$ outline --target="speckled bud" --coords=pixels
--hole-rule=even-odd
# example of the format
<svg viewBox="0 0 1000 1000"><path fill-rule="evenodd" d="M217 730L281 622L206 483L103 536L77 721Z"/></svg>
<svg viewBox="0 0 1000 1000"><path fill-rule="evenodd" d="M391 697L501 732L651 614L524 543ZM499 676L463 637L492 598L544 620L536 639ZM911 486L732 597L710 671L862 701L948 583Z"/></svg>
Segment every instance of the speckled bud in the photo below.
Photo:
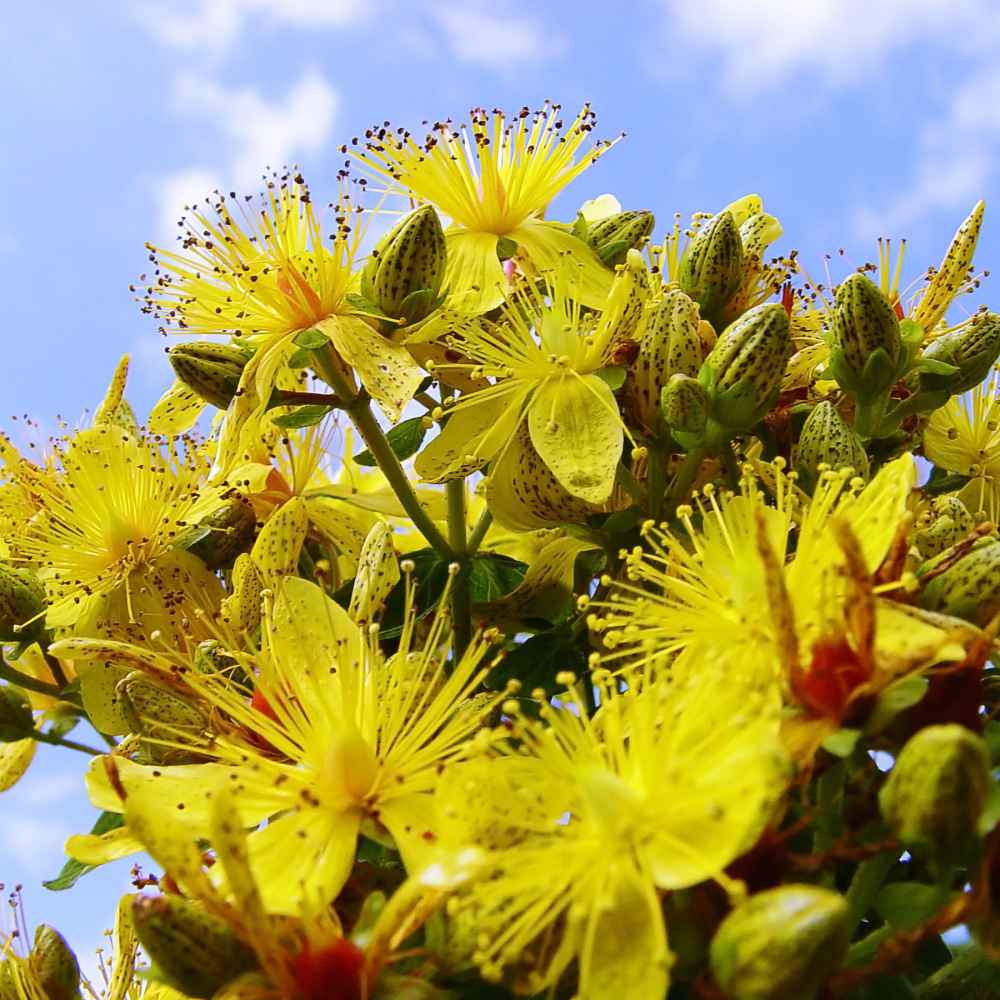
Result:
<svg viewBox="0 0 1000 1000"><path fill-rule="evenodd" d="M934 865L941 866L960 861L975 841L976 827L986 802L991 780L990 756L985 741L958 723L929 726L917 732L904 746L879 796L880 809L885 822L906 847Z"/></svg>
<svg viewBox="0 0 1000 1000"><path fill-rule="evenodd" d="M939 496L933 501L929 523L922 526L914 533L913 540L923 558L930 559L938 555L967 537L974 527L974 519L962 501L956 496Z"/></svg>
<svg viewBox="0 0 1000 1000"><path fill-rule="evenodd" d="M0 742L9 742L18 740L23 738L35 728L30 704L26 696L17 688L4 684L0 689Z"/></svg>
<svg viewBox="0 0 1000 1000"><path fill-rule="evenodd" d="M831 334L831 370L841 387L858 399L867 401L886 391L895 382L902 349L899 322L891 305L878 288L864 275L855 272L842 282L836 293Z"/></svg>
<svg viewBox="0 0 1000 1000"><path fill-rule="evenodd" d="M209 914L193 903L174 895L152 897L137 895L132 898L131 912L136 933L144 949L168 984L193 998L205 1000L238 976L256 967L255 955L223 921Z"/></svg>
<svg viewBox="0 0 1000 1000"><path fill-rule="evenodd" d="M252 505L244 497L234 497L217 510L202 519L195 528L192 541L187 545L188 550L195 554L211 569L220 569L232 563L238 554L248 549L253 541L256 528L256 516Z"/></svg>
<svg viewBox="0 0 1000 1000"><path fill-rule="evenodd" d="M678 277L679 286L697 302L704 317L714 323L728 302L738 290L743 276L743 250L739 230L731 212L726 210L713 217L696 233L687 246L680 263Z"/></svg>
<svg viewBox="0 0 1000 1000"><path fill-rule="evenodd" d="M844 896L830 890L807 884L792 884L758 893L732 911L721 924L710 945L710 965L716 980L731 1000L812 1000L827 979L838 968L846 953L850 936L847 924L848 908Z"/></svg>
<svg viewBox="0 0 1000 1000"><path fill-rule="evenodd" d="M436 306L445 272L447 254L444 233L436 210L429 204L413 210L383 239L369 257L361 276L361 293L390 317L413 323L425 318Z"/></svg>
<svg viewBox="0 0 1000 1000"><path fill-rule="evenodd" d="M663 419L679 443L685 444L684 439L686 435L700 436L706 427L708 412L708 399L706 391L699 381L684 374L678 373L673 375L661 393L661 408Z"/></svg>
<svg viewBox="0 0 1000 1000"><path fill-rule="evenodd" d="M252 632L259 626L261 619L261 594L264 587L262 577L248 553L242 553L235 561L231 576L230 595L223 601L222 610L224 618L237 629L244 632Z"/></svg>
<svg viewBox="0 0 1000 1000"><path fill-rule="evenodd" d="M196 706L173 690L152 680L142 672L133 671L116 684L116 693L120 700L123 712L132 732L153 741L159 740L180 742L195 745L207 726L207 718ZM200 759L198 755L186 750L150 742L146 747L153 762L166 764L189 763Z"/></svg>
<svg viewBox="0 0 1000 1000"><path fill-rule="evenodd" d="M825 464L836 470L848 468L867 480L869 467L868 457L858 435L842 420L830 401L821 401L812 410L804 423L794 455L794 466L804 487L810 490L815 486L820 464Z"/></svg>
<svg viewBox="0 0 1000 1000"><path fill-rule="evenodd" d="M592 224L587 234L587 240L605 265L612 268L624 263L627 254L630 249L640 250L649 238L655 225L655 215L649 211L626 211L611 215Z"/></svg>
<svg viewBox="0 0 1000 1000"><path fill-rule="evenodd" d="M637 353L628 370L621 394L622 405L634 423L650 435L655 436L660 428L660 395L673 375L697 376L708 350L700 331L700 315L697 304L685 293L673 288L648 306Z"/></svg>
<svg viewBox="0 0 1000 1000"><path fill-rule="evenodd" d="M176 345L168 350L168 359L179 381L206 402L220 409L226 409L236 393L243 370L249 358L248 352L238 347L212 342L190 342Z"/></svg>
<svg viewBox="0 0 1000 1000"><path fill-rule="evenodd" d="M47 1000L72 1000L79 995L80 971L76 957L62 936L52 927L42 924L36 928L33 946L29 956L29 964L34 977L41 987Z"/></svg>
<svg viewBox="0 0 1000 1000"><path fill-rule="evenodd" d="M955 374L920 373L920 384L922 391L944 389L954 395L971 390L985 380L1000 354L1000 317L995 313L982 312L975 315L966 323L954 330L935 339L923 351L922 358L946 363L959 369Z"/></svg>
<svg viewBox="0 0 1000 1000"><path fill-rule="evenodd" d="M218 640L203 640L196 648L192 664L195 671L205 675L220 676L250 692L253 686L247 674L235 658L229 655L222 647Z"/></svg>
<svg viewBox="0 0 1000 1000"><path fill-rule="evenodd" d="M35 637L44 628L44 612L46 605L45 589L31 571L16 568L0 562L0 642L16 642Z"/></svg>
<svg viewBox="0 0 1000 1000"><path fill-rule="evenodd" d="M928 579L920 594L920 606L928 610L942 612L984 626L1000 609L1000 539L994 536L978 539L969 550L957 556L950 548L920 569L919 576ZM942 572L935 572L941 565L948 565Z"/></svg>
<svg viewBox="0 0 1000 1000"><path fill-rule="evenodd" d="M711 416L723 426L732 429L747 429L759 420L773 404L792 348L788 315L780 304L770 303L757 306L747 311L724 330L700 370L699 379L707 390L711 401Z"/></svg>

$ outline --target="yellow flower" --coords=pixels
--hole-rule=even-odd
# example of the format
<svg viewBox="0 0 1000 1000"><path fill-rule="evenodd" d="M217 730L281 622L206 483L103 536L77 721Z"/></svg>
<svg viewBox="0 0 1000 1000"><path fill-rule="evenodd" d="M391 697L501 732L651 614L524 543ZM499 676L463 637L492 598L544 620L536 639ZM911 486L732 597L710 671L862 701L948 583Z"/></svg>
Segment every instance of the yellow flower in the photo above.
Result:
<svg viewBox="0 0 1000 1000"><path fill-rule="evenodd" d="M252 212L219 194L210 211L193 210L187 219L181 253L149 247L156 267L154 280L145 290L144 309L160 319L168 331L201 335L214 334L244 338L257 349L244 370L224 425L216 467L226 471L241 450L243 425L253 426L265 411L278 374L294 347L293 338L303 330L315 330L327 338L341 361L352 368L392 422L396 421L423 375L407 350L391 343L368 324L351 300L352 268L364 232L359 210L344 193L330 209L333 233L324 232L325 218L317 211L301 177L284 175L271 180L261 208ZM191 392L174 386L175 409L182 414L187 392L191 409L203 405Z"/></svg>
<svg viewBox="0 0 1000 1000"><path fill-rule="evenodd" d="M207 830L212 799L223 788L232 789L241 821L249 826L274 817L248 837L250 865L268 911L296 914L308 901L323 906L337 895L351 871L359 832L381 839L391 836L409 869L419 861L432 838L429 795L444 769L466 756L483 717L497 698L470 701L487 669L482 664L488 643L480 637L448 672L448 623L439 614L422 644L417 641L413 616L408 619L396 653L388 659L379 650L376 628L362 629L316 586L294 577L281 583L273 611L266 616L264 641L253 705L221 675L189 675L188 683L235 724L230 731L219 734L205 753L213 762L159 769L113 757L113 778L103 757L94 762L87 778L92 801L102 808L120 808L119 793L124 792L130 809L183 839Z"/></svg>
<svg viewBox="0 0 1000 1000"><path fill-rule="evenodd" d="M548 203L618 141L600 142L580 154L594 126L595 116L586 104L568 127L563 126L560 106L548 104L534 114L524 107L512 121L499 111L471 110L469 123L456 127L449 121L437 124L421 145L408 132L383 126L366 132L363 151L351 153L369 172L385 182L387 192L433 204L454 223L446 232L447 264L443 287L459 310L475 315L488 311L503 302L506 279L498 251L501 241L513 241L521 258L538 273L554 270L565 253L582 262L579 295L584 304L599 308L607 294L611 276L591 249L572 233L569 226L543 219Z"/></svg>
<svg viewBox="0 0 1000 1000"><path fill-rule="evenodd" d="M554 706L543 705L541 721L521 717L513 705L504 705L513 715L511 739L495 746L494 756L466 763L447 776L437 795L444 843L479 846L487 854L486 875L450 903L449 914L477 935L474 959L486 979L499 979L509 968L519 992L535 993L555 984L574 959L578 960L580 1000L661 1000L667 989L671 959L657 890L681 889L712 878L736 889L723 873L726 866L752 845L766 824L787 777L778 744L778 715L734 683L721 685L705 677L686 685L636 683L626 694L599 672L600 711L590 720L579 691L571 688Z"/></svg>
<svg viewBox="0 0 1000 1000"><path fill-rule="evenodd" d="M605 503L611 494L626 432L613 391L599 372L612 364L611 352L614 339L636 328L648 290L648 276L641 256L633 250L616 277L599 319L583 311L577 296L576 274L563 265L543 291L528 283L514 294L496 323L475 323L453 339L453 348L471 360L468 366L440 366L466 369L495 379L492 385L464 396L450 409L448 421L441 433L419 454L414 467L425 479L438 480L465 474L504 454L524 423L533 447L560 485L571 495L593 504Z"/></svg>

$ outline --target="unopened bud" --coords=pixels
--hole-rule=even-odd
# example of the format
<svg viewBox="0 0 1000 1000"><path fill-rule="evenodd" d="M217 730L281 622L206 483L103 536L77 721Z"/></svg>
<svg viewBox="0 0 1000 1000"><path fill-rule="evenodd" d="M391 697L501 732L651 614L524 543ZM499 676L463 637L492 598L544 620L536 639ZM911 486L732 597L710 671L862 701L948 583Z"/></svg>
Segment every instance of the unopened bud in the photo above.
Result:
<svg viewBox="0 0 1000 1000"><path fill-rule="evenodd" d="M956 293L960 291L970 275L974 255L985 212L984 201L979 201L957 231L939 267L932 277L919 303L910 317L930 333L943 318Z"/></svg>
<svg viewBox="0 0 1000 1000"><path fill-rule="evenodd" d="M196 706L169 688L150 679L143 672L135 671L125 676L116 686L116 693L121 701L123 712L132 732L153 741L183 742L187 744L196 744L207 725L207 718ZM153 742L146 745L155 763L172 764L193 762L201 758L189 751Z"/></svg>
<svg viewBox="0 0 1000 1000"><path fill-rule="evenodd" d="M625 262L626 256L630 249L641 249L652 233L655 223L655 215L649 211L626 211L611 215L592 224L587 234L587 239L599 257L606 266L613 268Z"/></svg>
<svg viewBox="0 0 1000 1000"><path fill-rule="evenodd" d="M72 1000L79 995L80 971L76 957L62 936L52 927L42 924L36 928L33 946L29 956L29 964L33 975L47 1000Z"/></svg>
<svg viewBox="0 0 1000 1000"><path fill-rule="evenodd" d="M18 689L8 685L0 686L0 742L11 742L25 738L34 728L34 722L30 704L26 696Z"/></svg>
<svg viewBox="0 0 1000 1000"><path fill-rule="evenodd" d="M679 373L671 377L661 394L661 408L663 419L679 443L684 444L684 435L699 436L704 430L707 422L708 410L708 398L704 388L698 380Z"/></svg>
<svg viewBox="0 0 1000 1000"><path fill-rule="evenodd" d="M210 342L190 342L174 346L167 352L170 363L178 379L189 389L206 402L220 409L226 409L237 391L242 373L249 357L245 350L229 345Z"/></svg>
<svg viewBox="0 0 1000 1000"><path fill-rule="evenodd" d="M152 897L137 895L133 897L131 912L136 933L145 951L156 965L167 984L193 998L205 1000L238 976L256 967L255 954L239 939L226 923L191 902L174 895Z"/></svg>
<svg viewBox="0 0 1000 1000"><path fill-rule="evenodd" d="M841 283L836 293L831 335L831 370L841 387L856 399L867 402L886 392L897 378L902 346L898 319L891 305L878 288L865 275L854 273Z"/></svg>
<svg viewBox="0 0 1000 1000"><path fill-rule="evenodd" d="M699 374L699 379L706 388L711 402L711 416L725 427L740 430L747 429L763 417L775 400L792 348L788 315L780 304L770 303L757 306L749 310L725 329L706 359Z"/></svg>
<svg viewBox="0 0 1000 1000"><path fill-rule="evenodd" d="M904 746L879 796L882 816L892 831L908 849L938 868L961 860L976 840L976 827L986 802L991 782L990 754L984 740L959 724L930 725L918 731Z"/></svg>
<svg viewBox="0 0 1000 1000"><path fill-rule="evenodd" d="M219 569L233 562L237 555L252 544L256 527L256 516L251 504L244 497L236 497L226 502L224 506L203 518L194 529L192 542L187 545L188 550L195 554L211 569Z"/></svg>
<svg viewBox="0 0 1000 1000"><path fill-rule="evenodd" d="M955 367L957 371L951 374L922 372L920 376L921 390L932 390L945 389L953 395L971 390L985 380L1000 354L1000 317L995 313L977 313L971 320L952 331L937 338L924 349L921 359L941 362Z"/></svg>
<svg viewBox="0 0 1000 1000"><path fill-rule="evenodd" d="M447 254L444 233L436 210L429 204L410 212L383 240L371 254L361 276L361 293L390 317L412 323L422 320L436 307L445 272Z"/></svg>
<svg viewBox="0 0 1000 1000"><path fill-rule="evenodd" d="M218 640L203 640L196 648L192 664L196 672L205 675L220 676L236 685L245 688L248 692L253 686L248 676L236 659L224 651Z"/></svg>
<svg viewBox="0 0 1000 1000"><path fill-rule="evenodd" d="M721 924L710 945L710 965L717 982L731 1000L812 1000L846 955L850 936L847 924L848 908L844 897L837 892L806 884L792 884L758 893L732 911Z"/></svg>
<svg viewBox="0 0 1000 1000"><path fill-rule="evenodd" d="M251 633L259 626L261 618L261 597L263 589L263 580L249 554L243 553L236 558L231 575L231 593L223 602L222 607L223 617L239 631Z"/></svg>
<svg viewBox="0 0 1000 1000"><path fill-rule="evenodd" d="M974 527L974 519L962 501L956 496L941 496L934 499L932 506L932 519L929 524L914 533L913 539L922 557L930 559L938 555L967 537Z"/></svg>
<svg viewBox="0 0 1000 1000"><path fill-rule="evenodd" d="M16 568L0 562L0 642L17 642L37 636L44 626L42 613L47 605L44 587L29 570Z"/></svg>
<svg viewBox="0 0 1000 1000"><path fill-rule="evenodd" d="M726 210L713 217L696 233L687 246L680 263L678 277L680 287L697 302L704 317L714 323L723 309L739 288L743 274L743 249L738 228L732 213Z"/></svg>
<svg viewBox="0 0 1000 1000"><path fill-rule="evenodd" d="M919 576L928 579L920 594L920 606L928 610L941 612L984 626L1000 609L1000 540L996 536L980 538L965 552L958 554L949 549L920 569ZM941 566L947 567L938 571Z"/></svg>
<svg viewBox="0 0 1000 1000"><path fill-rule="evenodd" d="M634 422L648 433L654 436L660 425L660 401L662 392L674 374L696 377L708 352L700 332L700 314L696 303L684 292L673 288L647 307L645 321L635 357L629 367L621 396L623 406Z"/></svg>
<svg viewBox="0 0 1000 1000"><path fill-rule="evenodd" d="M811 490L816 482L820 465L825 464L836 470L848 468L867 480L869 468L868 457L858 435L842 420L830 401L821 401L812 410L804 423L794 456L794 465L804 489Z"/></svg>

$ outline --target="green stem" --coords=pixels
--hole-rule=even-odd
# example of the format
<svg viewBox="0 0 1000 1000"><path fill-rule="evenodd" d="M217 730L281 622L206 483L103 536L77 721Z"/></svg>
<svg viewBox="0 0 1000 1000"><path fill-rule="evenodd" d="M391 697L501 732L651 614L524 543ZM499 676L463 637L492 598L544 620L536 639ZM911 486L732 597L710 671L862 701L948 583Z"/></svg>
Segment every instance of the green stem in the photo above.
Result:
<svg viewBox="0 0 1000 1000"><path fill-rule="evenodd" d="M861 862L855 871L846 895L849 911L848 923L852 935L872 903L889 872L898 860L892 852L877 855Z"/></svg>
<svg viewBox="0 0 1000 1000"><path fill-rule="evenodd" d="M315 352L320 373L339 397L346 401L343 405L381 471L409 517L427 541L445 560L454 561L455 555L447 541L421 505L397 457L390 446L382 429L371 410L367 394L357 392L340 370L338 360L329 356L333 349L329 346L326 351Z"/></svg>
<svg viewBox="0 0 1000 1000"><path fill-rule="evenodd" d="M31 691L58 699L61 695L60 688L24 673L9 665L0 654L0 677L20 687Z"/></svg>
<svg viewBox="0 0 1000 1000"><path fill-rule="evenodd" d="M98 756L102 755L103 751L89 746L63 737L58 737L38 730L34 730L26 734L26 738L30 738L36 741L50 745L64 747L93 756Z"/></svg>
<svg viewBox="0 0 1000 1000"><path fill-rule="evenodd" d="M340 409L344 405L341 397L335 394L317 393L305 391L279 390L274 390L268 403L268 410L279 406L302 405L324 405Z"/></svg>
<svg viewBox="0 0 1000 1000"><path fill-rule="evenodd" d="M470 643L472 634L472 617L468 549L466 534L466 484L464 478L449 481L446 485L448 516L449 542L456 561L460 568L452 582L450 601L454 639L454 657L456 661L461 658Z"/></svg>
<svg viewBox="0 0 1000 1000"><path fill-rule="evenodd" d="M665 456L660 446L652 445L648 448L647 467L648 508L651 518L659 521L666 489L665 468Z"/></svg>
<svg viewBox="0 0 1000 1000"><path fill-rule="evenodd" d="M873 401L869 402L856 401L854 428L855 432L864 440L870 440L875 437L885 412L887 401L887 395L883 393Z"/></svg>
<svg viewBox="0 0 1000 1000"><path fill-rule="evenodd" d="M484 509L467 540L467 551L470 556L476 553L493 523L493 516L491 512L488 508Z"/></svg>
<svg viewBox="0 0 1000 1000"><path fill-rule="evenodd" d="M48 653L47 644L39 644L46 663L54 679L59 690L66 688L69 682L57 658Z"/></svg>
<svg viewBox="0 0 1000 1000"><path fill-rule="evenodd" d="M696 448L686 454L679 469L675 475L667 494L668 510L671 515L675 512L677 507L686 500L706 453L704 448Z"/></svg>
<svg viewBox="0 0 1000 1000"><path fill-rule="evenodd" d="M726 441L720 450L720 454L731 488L738 491L739 487L741 473L732 448L731 442Z"/></svg>
<svg viewBox="0 0 1000 1000"><path fill-rule="evenodd" d="M641 485L631 470L626 467L623 463L619 463L618 468L618 481L629 494L633 500L640 504L644 503L646 499L646 495Z"/></svg>

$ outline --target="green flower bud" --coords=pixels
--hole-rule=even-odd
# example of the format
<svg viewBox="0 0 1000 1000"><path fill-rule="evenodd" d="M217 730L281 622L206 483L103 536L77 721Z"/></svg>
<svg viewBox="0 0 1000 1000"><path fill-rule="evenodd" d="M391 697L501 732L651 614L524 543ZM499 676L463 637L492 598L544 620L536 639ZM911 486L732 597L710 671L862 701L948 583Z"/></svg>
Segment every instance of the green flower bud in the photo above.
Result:
<svg viewBox="0 0 1000 1000"><path fill-rule="evenodd" d="M878 288L864 275L856 272L841 283L836 293L831 334L831 370L841 387L857 399L867 402L887 391L898 377L902 348L899 322L891 305Z"/></svg>
<svg viewBox="0 0 1000 1000"><path fill-rule="evenodd" d="M207 718L198 708L169 688L153 681L139 670L126 675L116 686L116 692L121 702L124 715L132 732L151 740L177 741L197 745L207 726ZM146 745L153 763L171 764L196 762L201 757L192 752L151 742Z"/></svg>
<svg viewBox="0 0 1000 1000"><path fill-rule="evenodd" d="M830 890L806 884L792 884L758 893L732 911L721 924L710 945L710 963L713 974L727 996L735 1000L811 1000L842 961L847 951L850 935L847 924L848 908L843 896Z"/></svg>
<svg viewBox="0 0 1000 1000"><path fill-rule="evenodd" d="M36 928L33 947L29 956L29 965L47 1000L72 1000L79 995L80 971L76 957L62 936L53 928L43 924Z"/></svg>
<svg viewBox="0 0 1000 1000"><path fill-rule="evenodd" d="M991 782L990 754L984 740L959 724L929 725L911 737L900 752L888 779L879 793L880 810L886 823L905 846L937 867L960 861L975 842L976 827L985 805Z"/></svg>
<svg viewBox="0 0 1000 1000"><path fill-rule="evenodd" d="M958 371L952 374L940 374L932 372L920 372L920 390L929 391L945 389L953 395L971 390L985 380L1000 354L1000 316L994 313L978 313L967 323L935 339L923 351L921 361L931 360L954 366Z"/></svg>
<svg viewBox="0 0 1000 1000"><path fill-rule="evenodd" d="M966 538L974 527L974 519L960 499L954 496L939 496L932 503L932 518L928 524L919 528L914 534L913 540L924 559L930 559Z"/></svg>
<svg viewBox="0 0 1000 1000"><path fill-rule="evenodd" d="M708 398L704 388L698 380L684 374L678 373L671 377L661 394L661 409L663 418L678 443L688 448L698 440L706 428L708 412ZM689 435L693 440L689 441L685 440Z"/></svg>
<svg viewBox="0 0 1000 1000"><path fill-rule="evenodd" d="M822 401L814 407L804 423L794 456L794 466L805 489L811 490L816 484L820 464L825 464L834 469L851 468L858 475L867 479L869 468L868 456L858 436L841 418L830 402Z"/></svg>
<svg viewBox="0 0 1000 1000"><path fill-rule="evenodd" d="M436 307L445 272L447 256L444 233L437 213L432 206L425 205L408 214L379 244L372 252L361 275L361 294L390 317L412 323L422 320Z"/></svg>
<svg viewBox="0 0 1000 1000"><path fill-rule="evenodd" d="M688 295L673 288L647 307L644 324L635 356L628 369L621 394L622 405L632 422L654 437L661 427L660 410L660 396L674 374L697 376L708 351L705 340L699 331L701 321L698 307Z"/></svg>
<svg viewBox="0 0 1000 1000"><path fill-rule="evenodd" d="M655 223L655 215L649 211L626 211L611 215L592 224L587 234L587 240L605 265L614 268L624 263L629 249L641 249L652 233Z"/></svg>
<svg viewBox="0 0 1000 1000"><path fill-rule="evenodd" d="M42 614L46 607L46 597L44 587L30 571L16 568L0 562L0 642L17 642L36 638L44 628L44 618Z"/></svg>
<svg viewBox="0 0 1000 1000"><path fill-rule="evenodd" d="M1000 609L1000 539L994 536L978 539L972 547L960 555L950 548L920 569L919 576L929 578L920 595L919 604L925 609L944 613L984 626ZM936 572L941 566L947 566L942 571Z"/></svg>
<svg viewBox="0 0 1000 1000"><path fill-rule="evenodd" d="M184 343L174 346L167 352L170 363L179 381L206 402L220 409L226 409L237 391L243 370L250 356L245 350L231 345L209 342Z"/></svg>
<svg viewBox="0 0 1000 1000"><path fill-rule="evenodd" d="M186 546L188 550L196 555L211 569L219 569L232 563L238 554L249 549L254 539L256 528L256 516L251 504L244 497L235 497L220 508L201 520L192 532L191 540Z"/></svg>
<svg viewBox="0 0 1000 1000"><path fill-rule="evenodd" d="M770 409L779 391L786 364L792 350L788 315L780 304L770 303L757 306L747 311L724 330L700 370L699 379L707 390L711 401L711 416L727 429L744 430L752 426Z"/></svg>
<svg viewBox="0 0 1000 1000"><path fill-rule="evenodd" d="M197 646L193 660L193 667L199 673L206 675L221 675L234 684L246 689L249 694L253 687L248 676L236 659L226 653L217 640L204 640Z"/></svg>
<svg viewBox="0 0 1000 1000"><path fill-rule="evenodd" d="M26 696L17 688L4 684L0 689L0 742L10 742L22 739L34 729L34 722L30 704Z"/></svg>
<svg viewBox="0 0 1000 1000"><path fill-rule="evenodd" d="M194 998L205 1000L241 974L256 967L255 955L222 920L205 912L200 906L174 895L152 897L137 895L132 900L131 912L136 933L144 949L168 985Z"/></svg>
<svg viewBox="0 0 1000 1000"><path fill-rule="evenodd" d="M713 217L688 243L679 266L678 281L681 288L697 302L704 317L714 323L727 303L739 289L743 274L743 249L738 228L732 213L726 210Z"/></svg>

